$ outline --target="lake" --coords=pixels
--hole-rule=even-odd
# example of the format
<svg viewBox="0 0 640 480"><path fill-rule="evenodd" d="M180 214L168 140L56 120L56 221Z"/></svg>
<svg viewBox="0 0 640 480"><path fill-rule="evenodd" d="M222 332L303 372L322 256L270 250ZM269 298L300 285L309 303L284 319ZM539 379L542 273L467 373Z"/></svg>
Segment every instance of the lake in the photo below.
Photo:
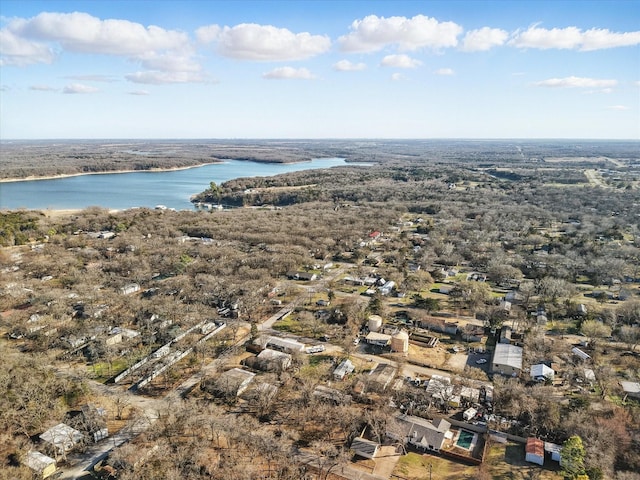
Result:
<svg viewBox="0 0 640 480"><path fill-rule="evenodd" d="M268 176L304 170L327 168L344 165L352 165L339 158L314 159L308 162L285 164L230 160L223 163L200 166L182 170L107 174L94 174L52 179L0 183L0 208L11 209L80 209L93 206L115 209L123 209L135 207L153 207L160 205L177 209L194 209L190 201L191 196L207 189L212 180L218 184L233 179L243 177Z"/></svg>

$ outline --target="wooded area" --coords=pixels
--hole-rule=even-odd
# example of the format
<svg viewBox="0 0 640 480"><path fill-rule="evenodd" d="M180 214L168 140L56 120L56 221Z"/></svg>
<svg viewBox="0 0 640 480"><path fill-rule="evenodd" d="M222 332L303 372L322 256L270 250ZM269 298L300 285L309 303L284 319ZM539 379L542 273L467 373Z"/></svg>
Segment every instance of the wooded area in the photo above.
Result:
<svg viewBox="0 0 640 480"><path fill-rule="evenodd" d="M401 451L394 420L399 412L430 419L449 416L461 420L465 407L483 404L475 425L562 445L577 435L585 447L574 473L547 460L539 478L637 479L640 463L640 401L623 386L640 382L640 165L635 142L585 142L580 145L558 142L342 142L329 143L265 142L252 153L251 144L200 145L198 157L180 156L185 163L221 158L223 148L240 158L341 156L371 165L298 172L274 177L235 179L201 193L194 201L240 207L209 211L129 210L116 212L94 207L61 218L30 211L0 211L0 348L5 367L0 372L0 424L0 478L31 478L31 471L20 464L28 451L39 445L38 435L88 403L105 407L111 431L151 418L143 432L112 452L99 476L112 472L122 479L187 479L330 478L350 469L374 472L375 460L355 461L352 440L365 434L369 441ZM262 371L251 350L261 352L268 343L264 335L280 335L319 348L316 353L290 352L291 366ZM502 342L523 349L522 370L515 375L501 375L484 356ZM500 474L492 456L497 447L486 435L478 458L492 459L457 478L506 478L526 472L515 463ZM152 368L165 344L170 356L193 348L192 352L137 392L127 389ZM371 314L382 318L381 335L407 332L410 343L405 353L370 343ZM426 367L450 374L453 387L432 391L417 378ZM493 401L465 400L454 406L452 398L465 388L483 390L493 387ZM528 367L547 362L557 378L531 379ZM254 374L245 393L237 393L241 381L227 373L235 367ZM354 363L354 372L337 381L333 371L346 358ZM90 154L67 168L107 168ZM382 382L372 358L395 371L389 383ZM140 362L148 362L119 385L113 378ZM226 327L200 344L210 322ZM207 373L185 391L178 388L200 370ZM29 168L17 174L18 159L2 175L34 175ZM109 166L119 164L109 151L102 151ZM589 357L582 361L570 352L573 346ZM431 335L442 345L422 348ZM43 146L32 164L50 155ZM461 368L452 366L455 358L464 358ZM72 158L67 150L56 158ZM273 314L278 320L264 327Z"/></svg>

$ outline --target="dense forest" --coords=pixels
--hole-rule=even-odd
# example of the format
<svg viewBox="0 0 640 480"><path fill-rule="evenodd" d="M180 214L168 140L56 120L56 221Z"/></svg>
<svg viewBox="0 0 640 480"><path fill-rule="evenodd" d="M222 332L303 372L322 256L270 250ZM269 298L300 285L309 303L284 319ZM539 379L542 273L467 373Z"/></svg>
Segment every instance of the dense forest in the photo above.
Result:
<svg viewBox="0 0 640 480"><path fill-rule="evenodd" d="M490 425L517 437L535 436L560 445L571 445L578 436L583 447L576 470L544 467L535 478L637 479L640 466L640 403L624 393L620 383L640 381L640 170L636 142L380 142L360 142L268 142L253 150L248 144L201 144L199 156L182 155L185 162L225 158L306 158L338 156L369 164L292 173L268 178L242 178L215 185L195 198L194 203L223 204L224 210L181 212L140 208L117 212L95 207L61 217L30 211L0 211L0 331L4 368L1 374L0 424L2 429L0 478L32 478L20 459L38 443L38 435L90 402L108 408L110 427L126 428L153 412L153 420L140 436L114 450L97 474L125 479L168 478L329 478L353 467L352 441L366 430L369 440L388 444L398 410L425 418L454 414L448 402L437 402L415 384L391 390L375 386L366 356L376 352L353 341L373 313L390 325L403 325L414 339L423 335L416 325L457 317L461 332L439 340L450 346L469 347L469 332L480 325L484 348L494 349L504 325L518 333L526 367L519 376L505 377L483 369L473 361L456 373L459 386L492 385L495 390ZM259 341L258 325L290 303L293 317L272 327L313 345L327 345L329 351L317 355L293 354L291 368L262 373L248 366L246 345ZM196 343L192 353L135 395L112 382L115 376L174 339L180 351ZM492 455L501 448L488 440L483 463L460 472L458 478L518 478L528 472ZM232 366L258 372L257 386L241 396L231 395L224 375ZM531 382L528 367L549 358L562 368L562 384ZM370 294L345 284L345 277L392 280L396 295ZM198 343L193 329L213 320L226 322L226 329L205 343ZM174 388L207 365L205 378L178 400L167 401ZM331 372L346 357L357 363L355 374L337 383ZM583 339L588 365L571 357L569 339ZM401 460L396 473L411 478L424 478ZM91 158L63 168L108 168ZM390 353L387 358L401 366L417 362L410 357ZM508 292L518 298L507 317L502 306ZM1 173L7 176L34 175L31 169L17 174L17 162ZM332 389L330 402L315 393L320 385ZM593 370L595 381L585 389L584 368ZM300 279L302 272L319 277L316 283ZM538 323L542 310L548 323ZM105 150L107 161L119 163ZM137 332L125 340L121 332Z"/></svg>

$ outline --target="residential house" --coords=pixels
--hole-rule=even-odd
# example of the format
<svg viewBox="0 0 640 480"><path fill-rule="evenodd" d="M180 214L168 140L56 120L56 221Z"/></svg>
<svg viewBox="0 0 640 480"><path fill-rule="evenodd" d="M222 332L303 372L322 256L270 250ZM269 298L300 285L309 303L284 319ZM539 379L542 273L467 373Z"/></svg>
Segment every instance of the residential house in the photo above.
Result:
<svg viewBox="0 0 640 480"><path fill-rule="evenodd" d="M255 376L255 374L251 372L238 368L233 368L223 373L217 380L218 389L226 393L233 393L237 396L241 395L248 387Z"/></svg>
<svg viewBox="0 0 640 480"><path fill-rule="evenodd" d="M360 437L356 437L352 442L351 447L355 454L361 457L373 459L378 452L380 445L379 443Z"/></svg>
<svg viewBox="0 0 640 480"><path fill-rule="evenodd" d="M396 417L396 422L399 426L399 432L404 436L403 440L407 443L420 450L426 451L428 450L437 452L441 450L444 444L446 439L453 439L453 432L450 431L451 424L444 419L436 420L429 420L419 417L404 415L400 415ZM396 436L395 432L391 435Z"/></svg>
<svg viewBox="0 0 640 480"><path fill-rule="evenodd" d="M46 479L55 473L56 469L56 460L40 452L32 450L28 452L24 460L24 462L34 473L37 478L42 479Z"/></svg>
<svg viewBox="0 0 640 480"><path fill-rule="evenodd" d="M544 462L544 442L541 440L530 436L527 440L525 448L525 461L543 466Z"/></svg>
<svg viewBox="0 0 640 480"><path fill-rule="evenodd" d="M522 371L523 351L522 347L501 343L497 343L495 349L492 362L492 372L504 375L516 376Z"/></svg>
<svg viewBox="0 0 640 480"><path fill-rule="evenodd" d="M389 345L391 341L392 336L387 334L379 333L375 332L371 332L365 337L365 341L369 344L381 347L385 347Z"/></svg>
<svg viewBox="0 0 640 480"><path fill-rule="evenodd" d="M344 379L346 375L351 374L355 370L355 366L353 364L349 359L345 359L337 366L333 373L334 377L340 380Z"/></svg>
<svg viewBox="0 0 640 480"><path fill-rule="evenodd" d="M387 282L383 284L380 288L380 293L383 295L389 295L395 286L395 282L393 281L387 281Z"/></svg>
<svg viewBox="0 0 640 480"><path fill-rule="evenodd" d="M295 340L272 336L267 339L266 346L276 350L284 351L290 353L295 353L304 351L305 345Z"/></svg>
<svg viewBox="0 0 640 480"><path fill-rule="evenodd" d="M317 275L315 273L307 272L288 272L287 275L288 278L293 280L310 281L314 281L317 279Z"/></svg>
<svg viewBox="0 0 640 480"><path fill-rule="evenodd" d="M372 384L381 390L385 390L390 383L396 375L397 369L391 365L382 363L377 365L375 369L370 372L370 380Z"/></svg>
<svg viewBox="0 0 640 480"><path fill-rule="evenodd" d="M532 365L530 369L530 375L534 380L539 381L553 381L555 374L554 370L543 363L539 363L541 364Z"/></svg>
<svg viewBox="0 0 640 480"><path fill-rule="evenodd" d="M345 394L338 390L327 387L323 385L318 385L314 390L313 395L323 400L333 403L337 405L347 405L351 403L352 399L351 395Z"/></svg>
<svg viewBox="0 0 640 480"><path fill-rule="evenodd" d="M292 356L287 353L267 348L263 350L255 357L251 357L245 361L246 365L252 368L264 371L279 372L286 370L292 364Z"/></svg>
<svg viewBox="0 0 640 480"><path fill-rule="evenodd" d="M55 455L63 455L82 441L84 437L81 432L63 423L60 423L41 434L39 437Z"/></svg>

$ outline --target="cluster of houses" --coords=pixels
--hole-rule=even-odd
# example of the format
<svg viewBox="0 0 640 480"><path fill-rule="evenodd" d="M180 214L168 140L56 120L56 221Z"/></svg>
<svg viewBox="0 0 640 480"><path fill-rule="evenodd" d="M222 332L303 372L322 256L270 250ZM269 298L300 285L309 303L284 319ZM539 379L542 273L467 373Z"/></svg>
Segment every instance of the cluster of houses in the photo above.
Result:
<svg viewBox="0 0 640 480"><path fill-rule="evenodd" d="M39 435L42 450L46 453L35 450L29 451L24 459L24 464L30 468L36 478L46 479L54 474L57 470L57 460L66 458L66 454L81 444L91 442L96 443L108 437L109 433L106 422L106 413L104 409L88 404L81 407L80 411L67 413L67 423L59 423Z"/></svg>

